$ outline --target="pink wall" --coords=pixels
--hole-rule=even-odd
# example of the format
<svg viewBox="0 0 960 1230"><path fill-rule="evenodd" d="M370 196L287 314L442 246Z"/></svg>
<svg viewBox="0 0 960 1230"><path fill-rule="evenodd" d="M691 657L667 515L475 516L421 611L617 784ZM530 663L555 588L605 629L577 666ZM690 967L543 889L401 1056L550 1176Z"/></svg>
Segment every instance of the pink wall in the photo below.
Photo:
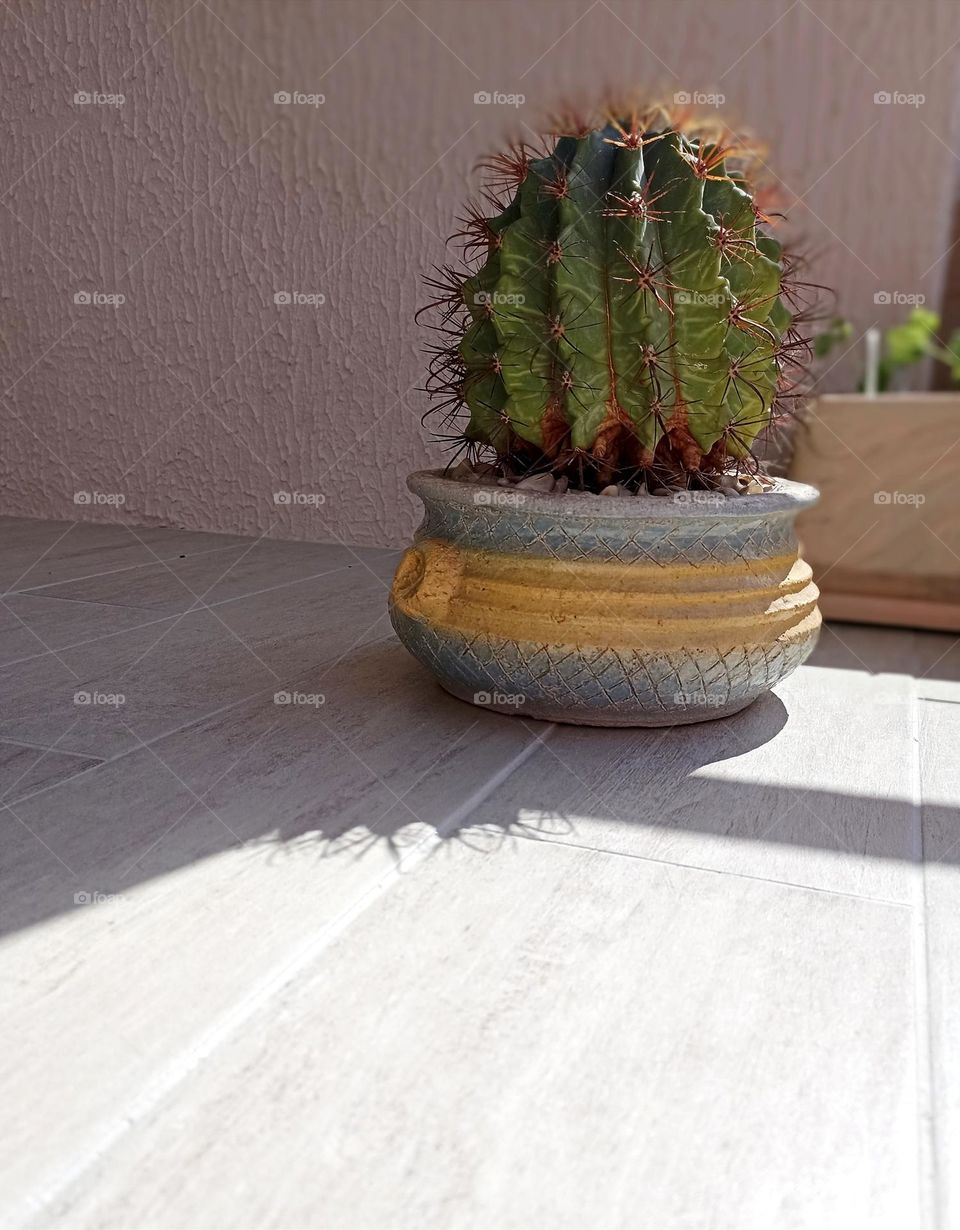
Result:
<svg viewBox="0 0 960 1230"><path fill-rule="evenodd" d="M133 522L366 543L401 543L417 519L402 479L408 470L438 459L420 430L422 364L412 314L419 301L418 275L438 259L479 154L577 86L648 83L657 92L712 90L726 95L723 112L763 131L777 172L802 201L791 215L819 251L818 277L841 288L841 307L860 325L892 322L897 309L873 304L878 289L923 294L936 303L944 270L949 198L960 141L950 122L960 31L960 8L953 2L686 0L393 0L70 0L12 0L0 8L0 75L7 139L3 163L0 319L5 397L0 406L0 513ZM473 103L480 89L526 95L520 108ZM323 507L274 504L277 490L324 495ZM274 104L279 90L324 94L322 106ZM124 506L74 504L76 491L124 495ZM873 103L881 90L926 95L922 106ZM76 91L125 95L123 105L73 103ZM284 290L325 296L321 306L275 304ZM124 295L121 305L75 303L77 292ZM850 360L830 376L832 388L852 379Z"/></svg>

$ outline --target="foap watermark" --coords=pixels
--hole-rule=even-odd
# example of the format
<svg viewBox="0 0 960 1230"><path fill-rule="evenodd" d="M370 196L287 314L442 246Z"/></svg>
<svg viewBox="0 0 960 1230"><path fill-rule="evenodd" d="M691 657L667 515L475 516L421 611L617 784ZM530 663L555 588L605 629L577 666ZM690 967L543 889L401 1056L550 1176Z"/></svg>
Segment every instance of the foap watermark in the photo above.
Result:
<svg viewBox="0 0 960 1230"><path fill-rule="evenodd" d="M680 106L692 105L699 106L707 106L717 108L724 106L726 99L725 94L714 92L690 91L677 91L673 97L674 104Z"/></svg>
<svg viewBox="0 0 960 1230"><path fill-rule="evenodd" d="M273 492L273 503L278 506L294 506L319 507L325 504L325 494L318 492L284 491Z"/></svg>
<svg viewBox="0 0 960 1230"><path fill-rule="evenodd" d="M873 100L875 105L903 105L917 108L925 104L926 96L921 93L909 93L898 91L890 91L882 90L874 93Z"/></svg>
<svg viewBox="0 0 960 1230"><path fill-rule="evenodd" d="M495 291L477 291L474 295L474 303L479 306L488 305L494 306L503 305L519 306L525 303L525 296L521 293L511 293Z"/></svg>
<svg viewBox="0 0 960 1230"><path fill-rule="evenodd" d="M491 490L477 490L473 495L473 502L475 506L509 507L521 507L525 502L525 497L523 493L507 489L499 489Z"/></svg>
<svg viewBox="0 0 960 1230"><path fill-rule="evenodd" d="M711 292L707 293L694 291L681 291L675 293L674 302L678 304L691 305L698 305L715 307L728 303L728 296L721 292Z"/></svg>
<svg viewBox="0 0 960 1230"><path fill-rule="evenodd" d="M918 492L878 491L874 493L874 504L885 506L911 506L919 508L926 503L926 495Z"/></svg>
<svg viewBox="0 0 960 1230"><path fill-rule="evenodd" d="M522 106L526 100L525 95L521 93L507 93L499 91L477 91L474 95L474 104L479 105L500 105L518 107Z"/></svg>
<svg viewBox="0 0 960 1230"><path fill-rule="evenodd" d="M285 706L297 706L318 708L325 704L325 694L282 690L274 694L274 704Z"/></svg>
<svg viewBox="0 0 960 1230"><path fill-rule="evenodd" d="M126 493L116 492L83 491L74 492L73 499L74 505L87 506L104 506L119 507L124 505L126 501Z"/></svg>
<svg viewBox="0 0 960 1230"><path fill-rule="evenodd" d="M721 492L713 491L685 490L675 492L672 497L674 503L685 505L710 506L716 506L725 503L725 497Z"/></svg>
<svg viewBox="0 0 960 1230"><path fill-rule="evenodd" d="M896 290L892 291L882 290L874 293L873 300L875 305L895 305L922 306L926 301L926 296L921 293L913 293Z"/></svg>
<svg viewBox="0 0 960 1230"><path fill-rule="evenodd" d="M95 291L81 290L74 293L73 300L74 304L85 306L101 306L118 307L125 302L126 296L120 292L110 293Z"/></svg>
<svg viewBox="0 0 960 1230"><path fill-rule="evenodd" d="M288 91L282 90L274 93L273 100L275 105L294 106L311 106L315 108L324 105L326 100L324 93L310 93L299 91Z"/></svg>
<svg viewBox="0 0 960 1230"><path fill-rule="evenodd" d="M123 93L105 93L97 91L88 91L82 90L74 92L73 99L73 104L78 106L87 105L111 106L118 107L123 106L126 100Z"/></svg>
<svg viewBox="0 0 960 1230"><path fill-rule="evenodd" d="M83 706L117 708L125 704L126 698L123 693L113 693L96 691L79 690L74 693L73 701L76 706Z"/></svg>
<svg viewBox="0 0 960 1230"><path fill-rule="evenodd" d="M489 705L516 708L522 706L525 702L526 698L524 694L512 694L497 692L478 691L474 693L473 702L478 705Z"/></svg>
<svg viewBox="0 0 960 1230"><path fill-rule="evenodd" d="M726 703L726 697L707 693L702 691L678 691L673 698L674 704L682 708L695 707L711 708L718 707Z"/></svg>
<svg viewBox="0 0 960 1230"><path fill-rule="evenodd" d="M119 893L107 893L97 890L78 890L73 895L73 902L75 906L123 904L128 901L128 897Z"/></svg>
<svg viewBox="0 0 960 1230"><path fill-rule="evenodd" d="M322 306L327 302L324 293L311 293L299 291L283 291L275 292L273 298L274 304L280 306L308 306L313 307Z"/></svg>

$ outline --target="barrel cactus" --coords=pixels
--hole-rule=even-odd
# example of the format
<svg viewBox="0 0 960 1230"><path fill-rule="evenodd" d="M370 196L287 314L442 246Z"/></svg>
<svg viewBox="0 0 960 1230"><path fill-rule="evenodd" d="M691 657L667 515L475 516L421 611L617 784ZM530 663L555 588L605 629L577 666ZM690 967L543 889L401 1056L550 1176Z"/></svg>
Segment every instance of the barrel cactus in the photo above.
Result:
<svg viewBox="0 0 960 1230"><path fill-rule="evenodd" d="M427 386L443 422L440 434L473 462L487 459L515 475L545 472L567 477L571 487L598 491L613 481L628 489L661 483L711 487L728 470L751 466L757 436L797 397L810 347L797 328L803 313L793 259L785 255L754 188L753 157L722 134L658 110L609 118L595 126L563 126L539 151L518 144L484 163L493 176L480 206L471 206L458 235L465 256L462 266L445 266L427 281L434 291L432 324L443 336L434 349Z"/></svg>

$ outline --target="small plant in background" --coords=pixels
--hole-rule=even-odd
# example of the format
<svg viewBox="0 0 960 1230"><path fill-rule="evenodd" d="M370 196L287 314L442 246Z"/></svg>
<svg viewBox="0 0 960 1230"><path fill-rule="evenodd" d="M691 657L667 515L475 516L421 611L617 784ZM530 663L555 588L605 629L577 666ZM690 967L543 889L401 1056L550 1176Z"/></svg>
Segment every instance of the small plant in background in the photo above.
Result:
<svg viewBox="0 0 960 1230"><path fill-rule="evenodd" d="M859 391L885 392L902 382L901 375L930 357L948 366L953 384L960 385L960 329L955 330L945 345L938 337L941 321L939 314L921 307L915 307L905 321L884 331L868 329L865 365L866 371L858 386ZM814 353L817 358L826 357L837 345L853 336L853 327L844 317L836 316L814 340Z"/></svg>
<svg viewBox="0 0 960 1230"><path fill-rule="evenodd" d="M427 390L435 398L444 440L472 465L489 460L499 474L561 478L574 489L605 490L611 484L633 491L662 486L716 487L727 471L757 470L753 445L772 421L789 413L803 392L811 347L799 326L811 317L795 257L788 256L770 232L772 219L754 188L756 158L726 132L655 109L616 115L597 125L564 123L541 150L518 144L484 162L490 178L480 205L470 206L459 234L465 265L442 267L431 277L433 325L444 336L433 350Z"/></svg>
<svg viewBox="0 0 960 1230"><path fill-rule="evenodd" d="M841 316L832 316L824 329L813 338L813 354L816 359L825 358L839 345L851 338L853 334L853 327L850 321Z"/></svg>
<svg viewBox="0 0 960 1230"><path fill-rule="evenodd" d="M953 383L960 384L960 330L955 331L945 346L940 343L937 336L941 322L938 313L916 306L906 321L887 330L884 335L878 369L878 387L881 392L890 388L898 373L915 366L928 357L948 365Z"/></svg>

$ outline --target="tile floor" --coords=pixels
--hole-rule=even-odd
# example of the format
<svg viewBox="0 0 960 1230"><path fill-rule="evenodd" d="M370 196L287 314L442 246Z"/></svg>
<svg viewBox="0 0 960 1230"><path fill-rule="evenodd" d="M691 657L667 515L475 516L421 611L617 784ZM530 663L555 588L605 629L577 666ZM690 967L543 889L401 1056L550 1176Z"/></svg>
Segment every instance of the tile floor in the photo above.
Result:
<svg viewBox="0 0 960 1230"><path fill-rule="evenodd" d="M723 1230L960 1228L960 648L956 638L840 625L826 630L812 663L748 711L724 722L659 731L578 731L489 714L446 697L394 641L384 609L395 553L159 530L0 519L0 723L2 1096L6 1142L0 1177L0 1225L95 1230Z"/></svg>

